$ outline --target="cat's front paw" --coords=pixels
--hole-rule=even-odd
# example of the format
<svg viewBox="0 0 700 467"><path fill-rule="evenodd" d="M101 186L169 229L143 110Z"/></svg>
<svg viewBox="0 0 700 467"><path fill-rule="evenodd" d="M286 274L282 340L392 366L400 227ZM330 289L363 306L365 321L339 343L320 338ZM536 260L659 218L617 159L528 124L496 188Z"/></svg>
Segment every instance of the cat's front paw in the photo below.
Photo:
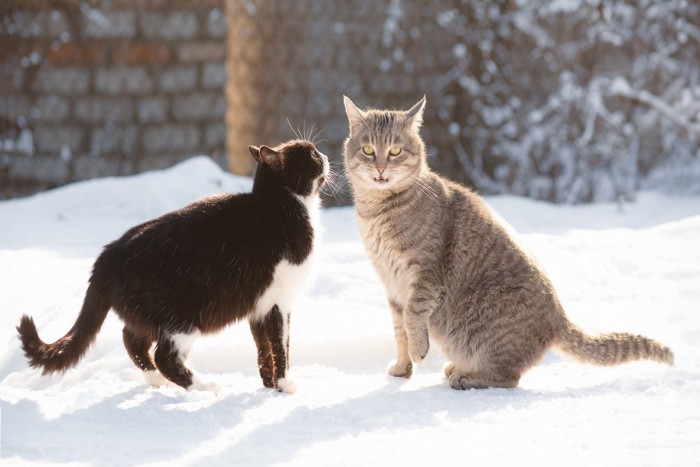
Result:
<svg viewBox="0 0 700 467"><path fill-rule="evenodd" d="M409 362L401 364L402 363L397 363L388 368L388 374L395 377L400 377L409 378L412 374L412 364L409 360Z"/></svg>
<svg viewBox="0 0 700 467"><path fill-rule="evenodd" d="M296 384L292 381L286 378L282 378L277 381L277 385L276 387L279 392L290 394L296 392Z"/></svg>
<svg viewBox="0 0 700 467"><path fill-rule="evenodd" d="M409 342L409 354L412 361L416 363L420 363L424 359L428 352L429 348L429 342L427 338L421 339L416 342Z"/></svg>

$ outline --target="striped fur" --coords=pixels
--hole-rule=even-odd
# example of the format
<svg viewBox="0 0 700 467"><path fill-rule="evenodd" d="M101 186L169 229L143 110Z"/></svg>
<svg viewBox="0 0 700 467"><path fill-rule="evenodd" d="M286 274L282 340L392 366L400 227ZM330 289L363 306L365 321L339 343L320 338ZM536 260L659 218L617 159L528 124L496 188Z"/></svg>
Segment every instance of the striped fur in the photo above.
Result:
<svg viewBox="0 0 700 467"><path fill-rule="evenodd" d="M388 370L394 376L410 377L413 362L420 362L428 352L429 337L439 344L452 361L445 370L450 384L455 389L517 386L522 374L539 361L547 349L553 347L582 361L600 365L613 365L634 360L650 359L672 365L673 355L670 349L649 338L622 333L588 336L568 320L551 283L535 260L525 253L480 197L468 189L432 173L426 163L425 148L419 134L424 99L407 111L360 110L346 97L345 105L350 124L350 134L343 145L346 172L352 184L358 225L369 257L384 284L392 312L398 353L396 364ZM402 148L399 157L392 157L389 151L394 145ZM374 154L368 155L362 149L370 145Z"/></svg>

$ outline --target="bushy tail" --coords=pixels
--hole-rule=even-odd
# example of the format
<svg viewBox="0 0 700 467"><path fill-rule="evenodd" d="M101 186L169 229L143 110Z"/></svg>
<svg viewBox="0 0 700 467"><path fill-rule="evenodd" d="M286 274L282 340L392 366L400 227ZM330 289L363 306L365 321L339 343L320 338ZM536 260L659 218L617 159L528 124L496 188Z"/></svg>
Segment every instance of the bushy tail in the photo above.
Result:
<svg viewBox="0 0 700 467"><path fill-rule="evenodd" d="M41 367L44 375L65 370L75 365L84 355L94 340L103 323L110 308L110 302L97 291L92 283L88 288L82 308L77 320L69 332L57 341L51 344L46 344L40 339L33 319L27 316L23 316L17 329L22 344L22 348L29 361L30 367Z"/></svg>
<svg viewBox="0 0 700 467"><path fill-rule="evenodd" d="M570 322L567 327L563 329L558 339L554 344L559 350L581 361L598 365L610 366L637 360L652 360L673 366L674 356L671 349L652 339L639 335L624 333L599 334L593 336L585 334L582 330Z"/></svg>

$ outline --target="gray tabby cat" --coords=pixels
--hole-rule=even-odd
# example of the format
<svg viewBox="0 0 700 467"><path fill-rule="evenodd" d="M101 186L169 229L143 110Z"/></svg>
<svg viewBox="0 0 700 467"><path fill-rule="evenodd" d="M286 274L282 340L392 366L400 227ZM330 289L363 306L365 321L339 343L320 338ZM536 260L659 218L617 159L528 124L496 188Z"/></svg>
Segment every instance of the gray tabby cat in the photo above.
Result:
<svg viewBox="0 0 700 467"><path fill-rule="evenodd" d="M344 143L345 168L352 185L359 228L368 254L385 287L393 317L398 353L396 364L388 369L392 376L410 377L413 363L422 361L429 349L429 336L440 345L451 362L445 369L451 387L458 389L517 386L523 373L539 361L548 348L552 347L581 361L601 365L614 365L629 361L647 359L673 364L673 354L670 349L647 337L622 333L588 335L568 320L551 283L539 265L519 247L516 241L494 216L482 198L466 188L441 177L428 169L424 144L419 134L425 97L408 111L360 110L345 96L344 101L351 131Z"/></svg>

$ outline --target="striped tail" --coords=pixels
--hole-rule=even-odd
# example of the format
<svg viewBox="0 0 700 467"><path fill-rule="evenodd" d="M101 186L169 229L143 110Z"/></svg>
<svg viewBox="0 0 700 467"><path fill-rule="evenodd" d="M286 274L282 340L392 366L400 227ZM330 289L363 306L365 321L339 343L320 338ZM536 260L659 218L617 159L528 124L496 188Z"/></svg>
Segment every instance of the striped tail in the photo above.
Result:
<svg viewBox="0 0 700 467"><path fill-rule="evenodd" d="M33 319L27 316L23 316L17 329L24 353L28 359L31 367L41 367L44 375L65 370L77 364L94 341L106 317L111 305L108 299L104 298L92 283L88 288L82 308L77 320L69 332L57 341L51 344L46 344L40 339Z"/></svg>
<svg viewBox="0 0 700 467"><path fill-rule="evenodd" d="M643 336L626 333L612 333L608 334L588 335L572 323L568 323L567 327L563 329L558 339L554 344L559 350L583 362L606 366L610 366L638 360L652 360L670 365L674 364L674 356L671 349L652 339Z"/></svg>

